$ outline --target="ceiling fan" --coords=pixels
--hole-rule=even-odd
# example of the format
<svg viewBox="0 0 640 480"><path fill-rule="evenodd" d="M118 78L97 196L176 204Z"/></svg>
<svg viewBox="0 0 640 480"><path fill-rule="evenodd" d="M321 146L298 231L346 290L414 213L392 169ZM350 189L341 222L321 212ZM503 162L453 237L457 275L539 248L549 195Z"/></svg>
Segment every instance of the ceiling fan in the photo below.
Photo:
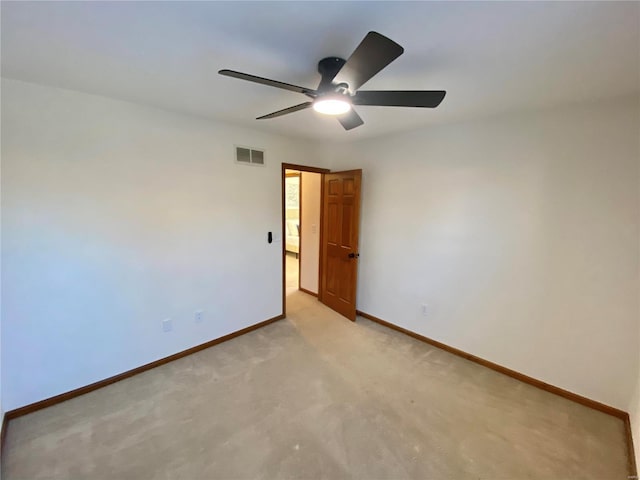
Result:
<svg viewBox="0 0 640 480"><path fill-rule="evenodd" d="M318 112L335 116L347 131L364 124L363 120L352 107L356 105L436 108L445 97L446 91L364 91L358 89L404 52L403 47L386 37L376 32L369 32L347 60L337 57L323 58L318 64L318 70L322 78L316 90L226 69L220 70L219 74L304 94L312 100L259 117L258 120L274 118L312 107Z"/></svg>

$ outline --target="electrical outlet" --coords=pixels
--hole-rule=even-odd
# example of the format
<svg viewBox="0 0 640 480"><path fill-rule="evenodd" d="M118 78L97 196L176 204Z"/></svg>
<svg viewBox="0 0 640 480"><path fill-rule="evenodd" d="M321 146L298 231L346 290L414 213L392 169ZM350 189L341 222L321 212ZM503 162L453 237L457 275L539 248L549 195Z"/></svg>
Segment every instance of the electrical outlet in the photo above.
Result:
<svg viewBox="0 0 640 480"><path fill-rule="evenodd" d="M421 312L422 316L427 316L428 314L428 305L426 304L422 304L421 307Z"/></svg>
<svg viewBox="0 0 640 480"><path fill-rule="evenodd" d="M194 312L194 320L196 323L200 323L203 321L204 315L204 311L202 310L198 310Z"/></svg>
<svg viewBox="0 0 640 480"><path fill-rule="evenodd" d="M162 321L162 327L164 332L168 332L172 331L172 322L170 318L167 318Z"/></svg>

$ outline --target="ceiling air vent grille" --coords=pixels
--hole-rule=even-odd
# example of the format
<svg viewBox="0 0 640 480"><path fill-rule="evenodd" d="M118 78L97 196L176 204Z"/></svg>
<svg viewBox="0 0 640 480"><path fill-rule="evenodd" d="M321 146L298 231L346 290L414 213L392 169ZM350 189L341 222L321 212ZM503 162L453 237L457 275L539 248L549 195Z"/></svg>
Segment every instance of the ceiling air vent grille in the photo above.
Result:
<svg viewBox="0 0 640 480"><path fill-rule="evenodd" d="M264 166L265 164L265 153L263 150L259 150L247 147L243 147L235 146L235 155L236 163L245 165Z"/></svg>

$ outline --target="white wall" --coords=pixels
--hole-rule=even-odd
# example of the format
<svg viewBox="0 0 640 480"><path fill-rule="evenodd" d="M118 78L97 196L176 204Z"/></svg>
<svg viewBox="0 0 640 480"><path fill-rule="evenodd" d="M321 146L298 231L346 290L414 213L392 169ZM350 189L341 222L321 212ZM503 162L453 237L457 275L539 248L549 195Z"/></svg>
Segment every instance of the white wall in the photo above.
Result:
<svg viewBox="0 0 640 480"><path fill-rule="evenodd" d="M636 465L640 467L640 374L637 374L637 377L635 385L635 392L629 406L629 410L632 434L636 461Z"/></svg>
<svg viewBox="0 0 640 480"><path fill-rule="evenodd" d="M640 467L640 348L637 349L637 363L635 367L635 392L629 405L628 412L629 412L636 463L637 467ZM638 292L638 319L637 330L636 334L640 346L640 289ZM638 133L638 140L640 143L640 130ZM639 178L639 185L640 183L640 176Z"/></svg>
<svg viewBox="0 0 640 480"><path fill-rule="evenodd" d="M2 259L0 253L0 430L4 423L4 419L5 411L3 401L3 393L2 388L4 375L2 365L2 311ZM1 164L0 166L0 251L1 253L2 235L2 216L1 205L2 191L1 184L2 186ZM0 440L0 464L1 462L2 446ZM1 464L0 467L0 480L2 476L1 471ZM0 133L2 124L0 119ZM2 142L1 135L0 136L0 146ZM2 156L0 153L0 164ZM2 91L0 88L0 98ZM0 99L0 105L2 103ZM0 118L2 118L1 113ZM1 429L0 433L2 433Z"/></svg>
<svg viewBox="0 0 640 480"><path fill-rule="evenodd" d="M362 207L358 309L393 323L549 383L624 410L628 409L636 379L638 303L638 100L624 99L614 102L480 120L464 124L442 126L335 147L330 152L332 169L363 168ZM420 314L422 303L428 304L428 316Z"/></svg>
<svg viewBox="0 0 640 480"><path fill-rule="evenodd" d="M3 424L5 411L3 402L2 387L4 375L3 376L2 359L2 306L2 260L0 254L0 429ZM1 252L2 236L2 218L1 207L0 209L0 250ZM0 207L1 205L1 200L2 196L1 189L1 172L0 174ZM1 130L1 121L0 123L0 132ZM0 452L2 447L0 444ZM1 477L1 471L0 473L0 479ZM0 142L1 145L1 139Z"/></svg>
<svg viewBox="0 0 640 480"><path fill-rule="evenodd" d="M320 227L321 187L321 175L317 173L307 172L302 172L301 179L302 184L301 193L301 241L302 251L300 269L300 286L305 289L314 293L318 293L319 257L320 239L319 241Z"/></svg>
<svg viewBox="0 0 640 480"><path fill-rule="evenodd" d="M2 320L3 405L7 411L91 383L281 314L281 243L267 244L267 231L281 232L280 162L320 164L320 158L308 158L313 149L306 143L106 98L8 80L2 80ZM242 167L233 163L234 143L265 148L268 167ZM163 334L160 321L170 316L174 331ZM206 311L204 323L194 323L193 314L198 308Z"/></svg>

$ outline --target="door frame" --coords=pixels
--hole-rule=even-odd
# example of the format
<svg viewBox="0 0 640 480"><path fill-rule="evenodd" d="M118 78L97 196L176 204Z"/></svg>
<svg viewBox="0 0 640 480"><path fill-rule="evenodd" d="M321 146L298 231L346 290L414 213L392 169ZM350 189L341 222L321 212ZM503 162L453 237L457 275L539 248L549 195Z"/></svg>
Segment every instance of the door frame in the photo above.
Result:
<svg viewBox="0 0 640 480"><path fill-rule="evenodd" d="M286 170L296 170L302 172L318 173L322 176L321 181L324 185L324 174L331 173L329 169L310 166L286 163L282 163L281 170L281 235L282 247L281 251L282 259L282 315L286 317L286 221L285 189L286 179ZM298 259L300 269L302 254L301 242L302 238L302 222L300 221L300 243ZM320 227L323 222L323 189L321 189ZM322 279L322 266L323 260L321 247L319 257L319 278ZM322 243L322 228L320 228L320 240ZM300 176L300 185L302 185L302 176ZM302 214L300 207L300 220ZM321 289L319 283L319 296Z"/></svg>

